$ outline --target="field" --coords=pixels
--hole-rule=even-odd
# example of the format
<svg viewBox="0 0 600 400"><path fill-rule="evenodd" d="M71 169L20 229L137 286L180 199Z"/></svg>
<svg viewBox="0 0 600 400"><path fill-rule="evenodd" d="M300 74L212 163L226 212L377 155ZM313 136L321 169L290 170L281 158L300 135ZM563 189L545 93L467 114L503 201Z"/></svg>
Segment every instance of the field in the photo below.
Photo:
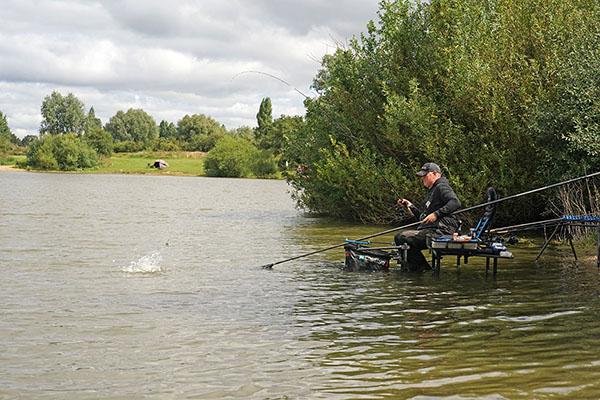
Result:
<svg viewBox="0 0 600 400"><path fill-rule="evenodd" d="M166 175L204 176L204 166L202 158L205 153L197 152L166 152L148 153L144 152L142 153L116 153L108 159L104 159L100 167L78 172L88 173L143 174ZM21 163L25 162L26 157L22 155L16 156L5 156L0 161L2 168L6 169L9 166L14 166L17 162ZM161 170L148 167L148 164L153 164L156 159L164 160L169 164L168 168Z"/></svg>
<svg viewBox="0 0 600 400"><path fill-rule="evenodd" d="M202 158L205 153L197 152L171 152L167 153L116 153L98 169L84 171L90 173L115 173L146 174L204 176L204 167ZM148 164L152 164L157 159L165 160L170 166L162 170L148 167Z"/></svg>

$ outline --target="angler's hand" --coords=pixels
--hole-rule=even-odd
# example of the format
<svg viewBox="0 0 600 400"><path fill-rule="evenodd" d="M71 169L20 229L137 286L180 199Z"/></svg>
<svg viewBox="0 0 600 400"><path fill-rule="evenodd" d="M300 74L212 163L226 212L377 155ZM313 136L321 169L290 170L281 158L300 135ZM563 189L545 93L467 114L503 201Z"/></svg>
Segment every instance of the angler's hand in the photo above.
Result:
<svg viewBox="0 0 600 400"><path fill-rule="evenodd" d="M412 204L409 200L405 199L398 199L397 202L397 204L405 208L409 208Z"/></svg>
<svg viewBox="0 0 600 400"><path fill-rule="evenodd" d="M436 213L432 213L428 215L421 221L422 224L426 224L433 223L437 221L437 216L434 214Z"/></svg>

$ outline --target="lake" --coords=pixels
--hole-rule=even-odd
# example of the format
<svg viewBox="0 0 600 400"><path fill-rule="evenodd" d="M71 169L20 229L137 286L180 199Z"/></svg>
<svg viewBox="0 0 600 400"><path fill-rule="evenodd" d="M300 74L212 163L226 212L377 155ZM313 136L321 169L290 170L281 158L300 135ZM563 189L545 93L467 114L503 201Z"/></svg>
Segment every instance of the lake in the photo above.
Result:
<svg viewBox="0 0 600 400"><path fill-rule="evenodd" d="M440 276L407 274L394 270L387 273L344 273L342 248L262 270L263 265L390 228L339 223L307 216L295 209L285 181L122 175L53 174L0 171L0 399L385 399L597 399L600 395L600 327L599 274L594 259L574 262L567 246L548 249L537 265L533 261L540 246L511 246L517 259L500 261L498 276L486 275L483 261L472 260L457 271L450 258L444 259Z"/></svg>

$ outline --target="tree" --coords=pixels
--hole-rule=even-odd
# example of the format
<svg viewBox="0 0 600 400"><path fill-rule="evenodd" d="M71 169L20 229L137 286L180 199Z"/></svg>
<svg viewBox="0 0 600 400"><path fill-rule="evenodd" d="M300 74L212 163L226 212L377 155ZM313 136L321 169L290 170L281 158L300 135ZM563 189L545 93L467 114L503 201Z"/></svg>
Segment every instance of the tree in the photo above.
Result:
<svg viewBox="0 0 600 400"><path fill-rule="evenodd" d="M5 115L0 111L0 151L8 151L15 145L19 144L19 140L11 131L8 125L7 119Z"/></svg>
<svg viewBox="0 0 600 400"><path fill-rule="evenodd" d="M73 133L61 135L44 135L42 138L31 143L28 149L27 156L27 164L34 169L72 171L80 169L96 167L98 164L98 157L96 152L79 136Z"/></svg>
<svg viewBox="0 0 600 400"><path fill-rule="evenodd" d="M27 135L21 139L20 144L21 146L26 147L30 145L34 141L39 139L39 137L35 135Z"/></svg>
<svg viewBox="0 0 600 400"><path fill-rule="evenodd" d="M258 112L256 116L257 120L257 126L255 134L256 138L259 143L263 141L269 134L273 121L272 114L272 110L271 99L268 97L262 99Z"/></svg>
<svg viewBox="0 0 600 400"><path fill-rule="evenodd" d="M249 141L241 137L225 136L219 140L204 158L204 165L207 176L224 177L248 177L251 173L251 159L253 154L256 150Z"/></svg>
<svg viewBox="0 0 600 400"><path fill-rule="evenodd" d="M261 141L259 142L258 147L262 149L269 149L276 155L280 155L283 153L287 138L292 136L294 132L303 129L304 125L304 122L301 116L291 116L281 115L280 117L274 120L266 135L262 137Z"/></svg>
<svg viewBox="0 0 600 400"><path fill-rule="evenodd" d="M84 138L88 145L96 151L98 155L109 157L113 154L114 147L113 138L111 134L104 130L100 127L90 128L88 126L88 129L84 135Z"/></svg>
<svg viewBox="0 0 600 400"><path fill-rule="evenodd" d="M224 126L214 119L203 114L195 114L191 115L185 115L177 124L176 139L187 143L186 150L195 151L209 151L214 146L216 142L226 134L226 130Z"/></svg>
<svg viewBox="0 0 600 400"><path fill-rule="evenodd" d="M119 110L109 121L105 126L105 130L111 134L115 141L131 141L139 143L147 143L158 137L158 127L151 116L141 109L130 109L126 112Z"/></svg>
<svg viewBox="0 0 600 400"><path fill-rule="evenodd" d="M159 137L162 138L169 140L175 138L177 130L175 125L164 120L162 120L159 125Z"/></svg>
<svg viewBox="0 0 600 400"><path fill-rule="evenodd" d="M95 115L95 111L93 107L91 107L88 112L85 122L84 127L84 132L90 132L98 129L102 129L102 124L101 119L96 117Z"/></svg>
<svg viewBox="0 0 600 400"><path fill-rule="evenodd" d="M242 126L237 128L236 128L229 132L229 134L233 136L242 137L252 142L254 139L254 131L251 127L247 126Z"/></svg>
<svg viewBox="0 0 600 400"><path fill-rule="evenodd" d="M45 97L41 107L42 121L40 127L40 133L59 134L74 133L81 134L84 130L86 119L84 111L84 103L71 93L66 96L61 95L58 91L53 91L50 95Z"/></svg>
<svg viewBox="0 0 600 400"><path fill-rule="evenodd" d="M413 176L415 167L433 159L441 166L465 206L480 203L488 185L493 184L499 192L506 194L519 192L560 180L563 175L573 176L585 169L594 170L600 167L600 109L597 99L600 94L600 58L597 50L600 46L600 3L592 0L436 0L426 1L397 0L380 2L379 20L367 23L367 31L333 54L325 56L312 84L318 98L306 100L306 128L295 131L286 143L285 153L303 166L305 173L289 176L300 204L311 210L338 217L385 223L399 219L390 209L395 197L388 181L406 198L422 198L423 190ZM509 212L499 210L505 222L538 218L545 211L533 201L518 199Z"/></svg>

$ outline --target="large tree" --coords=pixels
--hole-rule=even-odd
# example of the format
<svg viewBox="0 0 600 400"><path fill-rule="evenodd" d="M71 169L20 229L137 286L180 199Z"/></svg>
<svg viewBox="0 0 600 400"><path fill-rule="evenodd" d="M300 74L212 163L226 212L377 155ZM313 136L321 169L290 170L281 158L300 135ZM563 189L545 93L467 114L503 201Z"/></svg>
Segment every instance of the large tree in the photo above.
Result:
<svg viewBox="0 0 600 400"><path fill-rule="evenodd" d="M130 109L126 112L119 110L109 121L105 126L105 130L111 134L115 141L131 141L141 143L146 143L158 137L158 127L154 119L142 109Z"/></svg>
<svg viewBox="0 0 600 400"><path fill-rule="evenodd" d="M50 95L45 97L42 103L41 109L42 121L40 127L40 133L59 134L74 133L81 134L84 130L86 120L86 116L84 110L84 103L80 100L72 93L65 96L54 90Z"/></svg>
<svg viewBox="0 0 600 400"><path fill-rule="evenodd" d="M216 120L203 114L195 114L191 115L185 115L182 119L178 121L176 131L176 139L188 144L185 146L188 150L209 151L213 147L218 140L226 134L226 128Z"/></svg>
<svg viewBox="0 0 600 400"><path fill-rule="evenodd" d="M392 206L396 191L413 200L422 197L423 190L414 178L414 168L426 161L435 161L441 165L465 205L480 203L484 198L485 188L492 183L503 194L515 193L600 167L600 107L598 103L600 67L600 3L594 0L440 0L423 1L398 0L381 2L378 21L369 23L365 33L331 55L325 56L313 85L319 97L307 101L307 129L297 130L287 147L307 168L307 172L291 178L301 204L312 210L339 217L384 222L396 220ZM506 217L520 219L539 217L544 210L539 204L528 199L516 201Z"/></svg>
<svg viewBox="0 0 600 400"><path fill-rule="evenodd" d="M0 140L4 140L6 143L17 144L19 143L19 139L13 134L8 125L7 119L5 115L4 115L2 111L0 111Z"/></svg>
<svg viewBox="0 0 600 400"><path fill-rule="evenodd" d="M176 137L176 126L172 123L169 122L165 120L162 120L159 125L159 138L163 138L168 140L173 139Z"/></svg>
<svg viewBox="0 0 600 400"><path fill-rule="evenodd" d="M261 104L260 102L259 110L256 116L257 120L257 127L255 133L256 140L260 143L265 138L269 135L273 123L272 110L272 106L271 99L268 97L262 99Z"/></svg>
<svg viewBox="0 0 600 400"><path fill-rule="evenodd" d="M102 123L100 118L96 117L94 107L91 107L88 112L85 122L84 127L84 131L87 133L94 131L98 129L102 129Z"/></svg>

